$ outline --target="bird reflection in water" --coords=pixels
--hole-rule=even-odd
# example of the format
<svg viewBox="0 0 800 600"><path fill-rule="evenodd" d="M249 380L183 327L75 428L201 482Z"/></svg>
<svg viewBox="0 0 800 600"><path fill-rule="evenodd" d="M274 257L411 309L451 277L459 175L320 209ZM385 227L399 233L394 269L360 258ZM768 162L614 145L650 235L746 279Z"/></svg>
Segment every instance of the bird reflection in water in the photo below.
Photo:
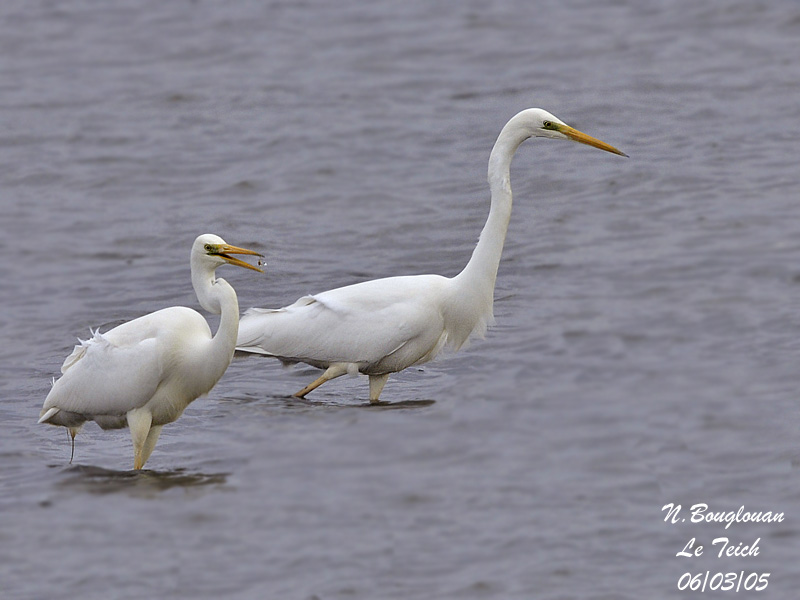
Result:
<svg viewBox="0 0 800 600"><path fill-rule="evenodd" d="M81 465L71 465L62 469L63 479L58 485L63 488L77 489L99 495L118 493L141 497L153 496L172 489L182 489L188 492L197 492L203 489L216 489L226 485L228 473L196 473L188 472L184 469L176 469L168 471L137 470L127 471L120 471L93 466Z"/></svg>

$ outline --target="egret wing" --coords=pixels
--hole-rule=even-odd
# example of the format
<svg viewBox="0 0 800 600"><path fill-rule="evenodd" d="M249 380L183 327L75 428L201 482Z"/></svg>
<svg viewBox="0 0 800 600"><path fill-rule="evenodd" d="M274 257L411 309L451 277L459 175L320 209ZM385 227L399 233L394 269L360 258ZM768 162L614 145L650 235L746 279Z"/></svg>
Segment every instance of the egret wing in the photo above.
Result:
<svg viewBox="0 0 800 600"><path fill-rule="evenodd" d="M93 337L80 343L67 358L62 367L63 376L55 383L45 402L43 411L52 407L89 416L98 415L122 415L132 409L144 406L155 394L165 375L169 360L176 320L183 316L171 309L166 309L123 324L105 333L93 332Z"/></svg>
<svg viewBox="0 0 800 600"><path fill-rule="evenodd" d="M397 277L369 281L301 298L292 305L279 309L251 309L241 318L237 346L241 350L265 354L287 360L322 365L338 362L374 364L422 339L434 338L433 344L437 343L443 331L442 315L434 294L430 294L431 282L435 287L446 278L433 275ZM429 285L422 285L421 277L430 278ZM422 357L426 351L412 351Z"/></svg>

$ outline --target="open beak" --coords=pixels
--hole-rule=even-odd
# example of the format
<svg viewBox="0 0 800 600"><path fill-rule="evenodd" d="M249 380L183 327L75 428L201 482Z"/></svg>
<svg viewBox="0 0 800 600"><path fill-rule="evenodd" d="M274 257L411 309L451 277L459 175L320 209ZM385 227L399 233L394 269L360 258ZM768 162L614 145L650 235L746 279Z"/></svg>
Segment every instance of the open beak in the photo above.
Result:
<svg viewBox="0 0 800 600"><path fill-rule="evenodd" d="M622 156L628 157L628 155L614 147L604 142L577 130L567 125L559 124L557 130L565 135L574 141L582 143L602 150Z"/></svg>
<svg viewBox="0 0 800 600"><path fill-rule="evenodd" d="M237 258L229 255L234 254L252 255L264 258L260 253L250 250L226 244L221 244L216 253L230 264L237 266L246 268L260 272L264 272L261 269Z"/></svg>

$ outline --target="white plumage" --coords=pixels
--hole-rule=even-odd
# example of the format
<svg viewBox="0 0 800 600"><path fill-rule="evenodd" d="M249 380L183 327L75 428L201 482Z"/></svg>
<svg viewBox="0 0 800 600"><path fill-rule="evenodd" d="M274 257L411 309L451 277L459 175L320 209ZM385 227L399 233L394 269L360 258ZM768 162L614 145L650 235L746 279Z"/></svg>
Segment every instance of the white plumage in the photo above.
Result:
<svg viewBox="0 0 800 600"><path fill-rule="evenodd" d="M303 362L326 370L319 378L294 395L302 397L326 381L350 372L362 372L370 377L370 401L377 402L388 375L435 358L445 348L458 349L471 337L482 337L494 320L492 310L495 281L512 208L510 163L519 145L530 137L573 140L624 156L621 151L574 129L542 109L527 109L514 116L503 128L490 155L488 173L491 195L489 216L470 260L462 272L452 278L431 274L385 278L356 284L301 298L292 305L278 309L249 309L241 319L237 350L276 357L287 363Z"/></svg>
<svg viewBox="0 0 800 600"><path fill-rule="evenodd" d="M130 427L134 450L134 469L141 469L152 452L163 425L176 420L193 400L209 392L224 373L232 358L238 330L238 301L234 290L225 280L215 278L215 269L226 263L261 271L229 254L259 254L229 245L217 236L205 233L195 240L190 257L193 287L203 308L221 316L219 328L213 337L205 319L195 310L185 307L166 308L125 323L104 333L93 331L90 339L80 341L61 366L62 377L55 382L43 405L39 422L67 427L73 439L85 421L94 420L104 429Z"/></svg>
<svg viewBox="0 0 800 600"><path fill-rule="evenodd" d="M457 334L465 329L456 322L458 315L445 312L437 301L446 291L449 279L436 275L421 275L373 280L301 298L292 305L276 310L254 308L247 311L241 322L247 326L239 332L238 349L258 353L266 353L293 361L301 361L324 369L346 357L346 361L365 374L379 374L398 371L410 365L432 359L448 342L457 349L466 339ZM303 328L312 335L298 336L293 333ZM490 306L485 318L491 318ZM261 330L260 323L269 325ZM271 326L280 319L279 326Z"/></svg>

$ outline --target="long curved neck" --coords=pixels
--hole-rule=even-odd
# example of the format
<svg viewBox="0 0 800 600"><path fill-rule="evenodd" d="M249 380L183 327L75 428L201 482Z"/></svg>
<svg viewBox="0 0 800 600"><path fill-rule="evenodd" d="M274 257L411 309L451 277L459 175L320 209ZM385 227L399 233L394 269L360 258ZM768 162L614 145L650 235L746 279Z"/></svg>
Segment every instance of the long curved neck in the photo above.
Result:
<svg viewBox="0 0 800 600"><path fill-rule="evenodd" d="M192 281L195 292L202 307L212 313L221 315L219 326L211 341L211 356L208 363L227 367L233 355L238 334L239 314L238 300L234 289L223 279L217 279L213 269L203 268L192 268Z"/></svg>
<svg viewBox="0 0 800 600"><path fill-rule="evenodd" d="M445 305L444 314L448 336L447 343L457 349L472 335L482 336L488 326L493 325L493 299L495 282L512 209L512 193L510 183L510 163L517 148L530 134L513 119L502 130L494 146L489 159L488 177L491 193L491 202L489 214L471 258L463 270L451 280L451 292Z"/></svg>
<svg viewBox="0 0 800 600"><path fill-rule="evenodd" d="M491 203L488 218L480 235L479 240L466 267L455 279L472 290L481 289L493 294L497 272L510 219L512 207L512 192L510 182L510 165L517 148L530 135L514 125L513 119L503 128L490 154L488 170L488 178L491 194Z"/></svg>

